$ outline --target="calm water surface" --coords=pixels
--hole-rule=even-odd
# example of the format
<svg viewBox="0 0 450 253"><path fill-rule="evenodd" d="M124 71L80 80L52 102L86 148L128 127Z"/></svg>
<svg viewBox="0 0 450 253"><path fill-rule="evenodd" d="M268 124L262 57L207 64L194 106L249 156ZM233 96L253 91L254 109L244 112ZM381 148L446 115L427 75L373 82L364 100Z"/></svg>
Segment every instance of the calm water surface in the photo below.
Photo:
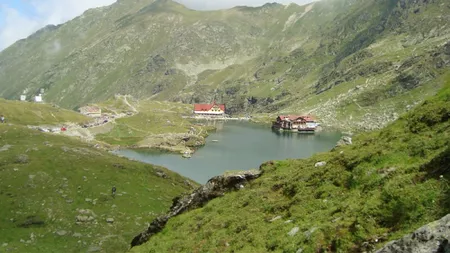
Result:
<svg viewBox="0 0 450 253"><path fill-rule="evenodd" d="M196 152L190 159L181 158L181 155L149 151L119 150L115 153L144 162L162 166L203 184L213 177L222 174L226 171L233 170L246 170L258 168L260 164L270 160L279 160L293 158L306 158L318 152L322 152L327 151L334 147L341 136L339 132L323 132L312 135L308 135L293 133L277 133L272 131L268 127L246 122L216 122L217 131L211 134L207 139L207 144Z"/></svg>

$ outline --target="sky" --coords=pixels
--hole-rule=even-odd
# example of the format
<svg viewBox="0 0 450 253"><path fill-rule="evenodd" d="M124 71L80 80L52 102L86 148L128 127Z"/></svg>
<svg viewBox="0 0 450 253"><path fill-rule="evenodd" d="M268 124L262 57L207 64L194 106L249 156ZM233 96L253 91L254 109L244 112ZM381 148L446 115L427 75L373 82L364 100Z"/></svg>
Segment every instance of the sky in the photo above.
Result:
<svg viewBox="0 0 450 253"><path fill-rule="evenodd" d="M78 16L88 9L112 4L117 0L0 0L0 51L11 45L18 40L26 37L43 27L49 24L61 24ZM258 6L265 4L267 2L277 2L287 4L294 2L300 4L305 4L313 0L175 0L190 8L200 10L207 10L229 8L239 5Z"/></svg>

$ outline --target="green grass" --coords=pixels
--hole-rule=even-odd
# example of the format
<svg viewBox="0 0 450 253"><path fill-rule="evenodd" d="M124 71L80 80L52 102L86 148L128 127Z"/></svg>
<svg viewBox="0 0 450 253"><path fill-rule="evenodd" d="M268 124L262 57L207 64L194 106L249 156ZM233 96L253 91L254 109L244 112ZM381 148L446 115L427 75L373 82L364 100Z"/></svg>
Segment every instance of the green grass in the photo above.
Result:
<svg viewBox="0 0 450 253"><path fill-rule="evenodd" d="M117 145L130 146L137 145L153 135L163 134L186 133L193 127L199 132L203 131L206 135L207 131L204 127L196 126L186 119L182 119L182 115L190 115L192 112L192 105L176 103L152 101L144 100L135 105L139 113L135 114L134 116L122 118L117 120L113 129L109 132L105 134L100 134L95 137L97 139L113 145ZM118 111L112 107L106 107L114 111Z"/></svg>
<svg viewBox="0 0 450 253"><path fill-rule="evenodd" d="M4 115L8 123L24 125L44 125L59 124L68 122L77 123L81 123L86 122L91 119L74 111L64 109L48 104L40 104L28 102L11 101L2 99L0 101L0 114Z"/></svg>
<svg viewBox="0 0 450 253"><path fill-rule="evenodd" d="M447 84L442 91L382 130L355 136L353 145L334 149L330 152L315 155L309 159L278 161L263 165L264 176L252 182L242 190L228 194L210 202L204 207L171 219L163 231L150 239L147 244L134 248L133 252L296 252L300 249L307 253L320 252L363 252L365 241L378 248L390 240L399 238L425 224L450 213L450 175L448 161L450 154L450 82L447 78ZM326 161L327 166L316 168L315 162ZM298 233L293 236L287 235L293 228L298 228ZM281 219L270 221L279 215Z"/></svg>
<svg viewBox="0 0 450 253"><path fill-rule="evenodd" d="M147 220L158 215L169 207L173 198L191 188L185 184L186 179L163 168L131 161L127 159L118 157L71 138L55 135L45 134L15 125L0 125L0 193L0 244L8 243L0 251L13 252L86 252L91 246L99 246L103 252L126 252L132 237L143 229ZM78 209L90 209L95 213L96 221L76 225L76 216L80 215ZM114 199L111 195L111 186L117 186L117 194ZM114 218L114 223L109 225L106 221L107 218ZM57 235L58 231L66 231L65 236ZM164 173L168 178L162 177L157 173ZM74 237L74 233L80 233L81 237ZM88 203L86 199L93 200Z"/></svg>

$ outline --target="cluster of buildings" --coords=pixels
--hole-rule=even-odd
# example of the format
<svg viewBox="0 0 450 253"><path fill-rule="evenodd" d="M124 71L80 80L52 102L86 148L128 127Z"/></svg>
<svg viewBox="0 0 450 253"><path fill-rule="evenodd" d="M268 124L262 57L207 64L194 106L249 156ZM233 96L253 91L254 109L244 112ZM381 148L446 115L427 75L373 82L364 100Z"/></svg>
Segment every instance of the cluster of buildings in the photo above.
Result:
<svg viewBox="0 0 450 253"><path fill-rule="evenodd" d="M90 117L99 118L97 117L102 117L102 111L100 107L91 105L89 105L87 106L81 107L77 110L82 114Z"/></svg>
<svg viewBox="0 0 450 253"><path fill-rule="evenodd" d="M33 97L32 96L32 101L36 102L37 103L42 103L43 101L43 94L45 90L42 87L40 90L39 88L39 93ZM27 101L27 95L25 95L25 94L27 90L26 89L22 95L20 95L20 99L18 100L23 101Z"/></svg>
<svg viewBox="0 0 450 253"><path fill-rule="evenodd" d="M272 127L274 130L283 131L287 131L303 133L315 133L315 132L319 126L319 122L318 124L315 119L310 115L303 116L299 115L291 115L283 116L285 115L281 115L276 118L278 119L272 123Z"/></svg>
<svg viewBox="0 0 450 253"><path fill-rule="evenodd" d="M315 133L320 125L313 116L309 115L279 115L276 119L272 124L272 128L277 131L285 131L303 133ZM212 119L223 118L227 117L225 113L225 104L219 104L214 101L210 104L194 104L194 108L193 112L195 117Z"/></svg>

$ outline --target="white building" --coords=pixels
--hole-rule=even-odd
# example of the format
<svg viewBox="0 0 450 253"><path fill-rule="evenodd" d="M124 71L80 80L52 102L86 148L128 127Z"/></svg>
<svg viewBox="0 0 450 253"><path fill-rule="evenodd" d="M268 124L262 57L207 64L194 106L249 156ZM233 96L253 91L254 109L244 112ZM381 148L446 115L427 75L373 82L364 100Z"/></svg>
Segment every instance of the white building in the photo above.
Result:
<svg viewBox="0 0 450 253"><path fill-rule="evenodd" d="M21 95L20 97L20 101L26 101L26 95Z"/></svg>
<svg viewBox="0 0 450 253"><path fill-rule="evenodd" d="M39 103L42 102L43 102L42 95L40 94L36 96L35 97L34 101Z"/></svg>

